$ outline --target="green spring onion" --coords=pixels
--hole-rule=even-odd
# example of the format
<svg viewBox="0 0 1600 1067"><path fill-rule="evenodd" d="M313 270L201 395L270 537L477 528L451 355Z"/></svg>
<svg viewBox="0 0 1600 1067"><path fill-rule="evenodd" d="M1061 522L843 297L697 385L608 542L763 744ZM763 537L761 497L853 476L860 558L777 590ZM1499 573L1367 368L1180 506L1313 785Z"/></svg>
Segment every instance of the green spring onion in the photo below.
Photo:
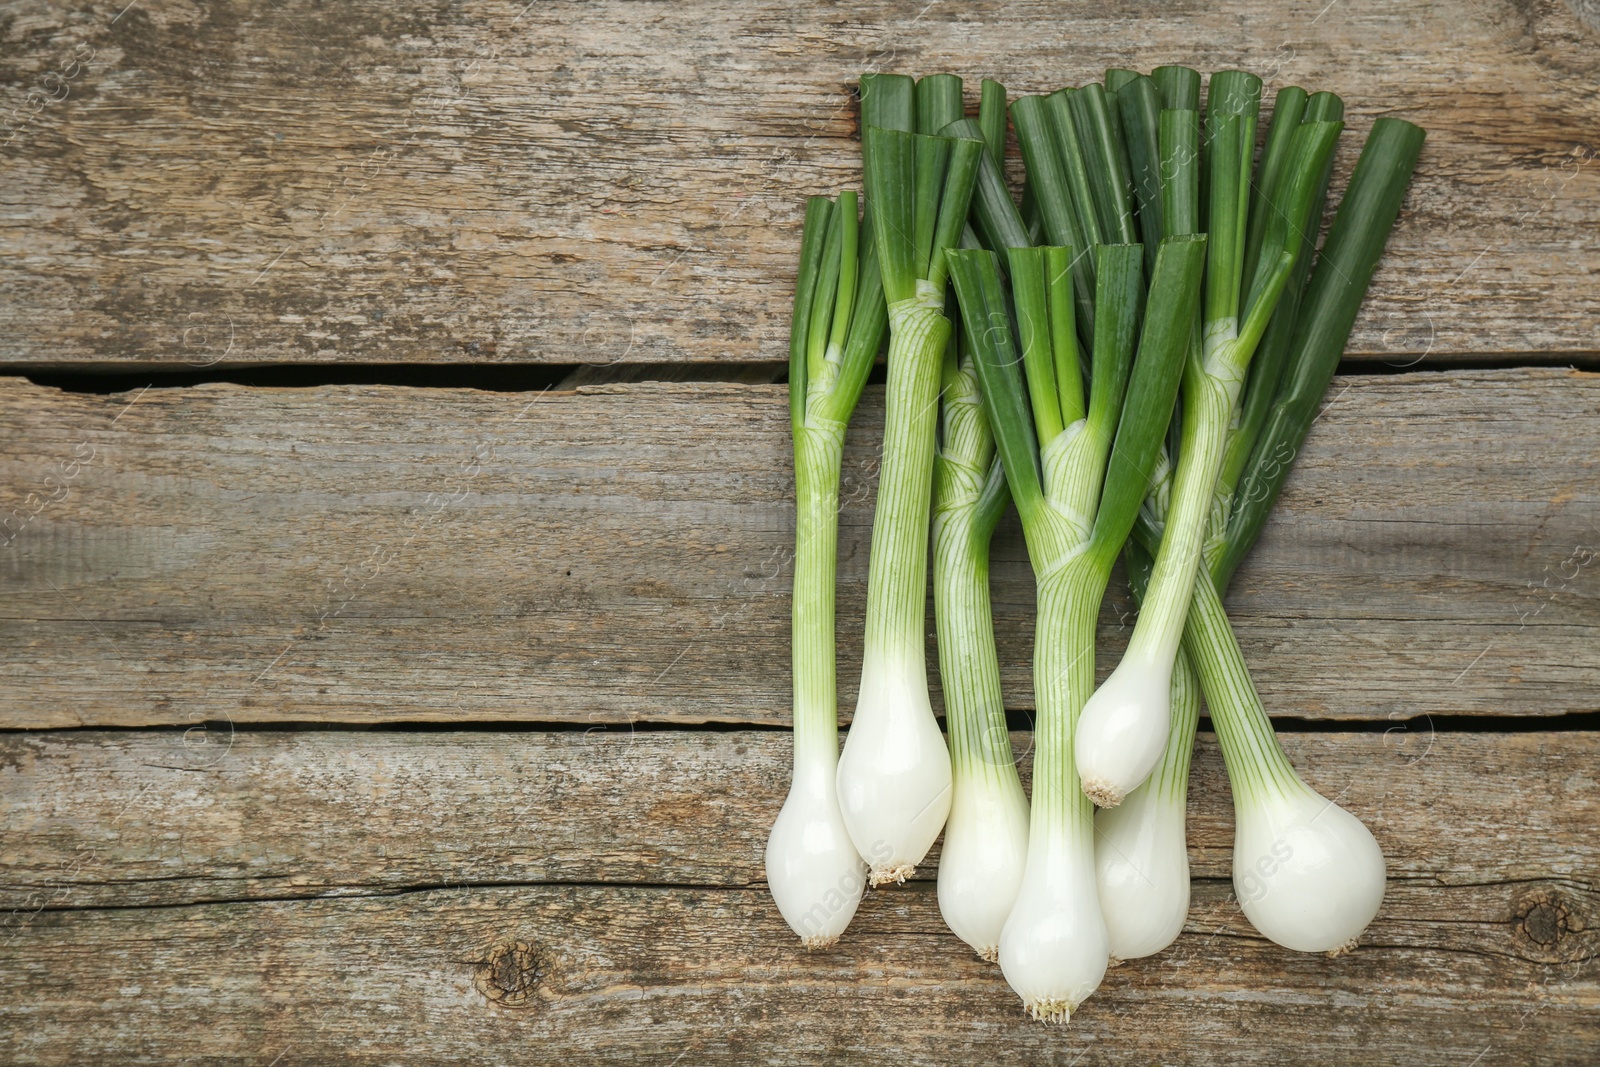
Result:
<svg viewBox="0 0 1600 1067"><path fill-rule="evenodd" d="M1095 320L1087 404L1083 404L1070 273L1073 250L1057 247L1010 250L1017 328L1015 332L996 254L986 251L952 252L951 271L990 424L1022 524L1038 586L1034 678L1038 717L1028 848L1022 884L1000 937L999 960L1007 980L1036 1018L1064 1021L1099 984L1108 962L1108 946L1095 891L1093 812L1079 785L1071 749L1075 719L1094 682L1094 624L1111 570L1144 496L1170 416L1198 305L1206 240L1190 237L1162 242L1140 326L1143 250L1137 244L1096 248Z"/></svg>
<svg viewBox="0 0 1600 1067"><path fill-rule="evenodd" d="M796 476L796 541L792 610L792 650L794 761L790 791L769 836L764 859L768 884L783 917L809 948L833 943L851 920L866 884L866 868L850 839L838 803L835 775L838 755L835 647L835 590L838 501L845 430L886 332L887 312L873 243L858 241L857 195L844 191L835 204L822 197L808 202L791 334L790 405Z"/></svg>
<svg viewBox="0 0 1600 1067"><path fill-rule="evenodd" d="M900 75L863 76L863 147L865 182L883 287L888 304L889 340L884 441L871 546L862 674L856 711L836 773L840 803L851 839L869 865L872 885L904 880L922 859L945 823L951 803L951 762L929 700L924 634L930 510L940 381L952 324L944 315L948 255L961 241L985 143L880 125L914 112L919 131L939 130L960 118L960 79L938 75L915 84Z"/></svg>

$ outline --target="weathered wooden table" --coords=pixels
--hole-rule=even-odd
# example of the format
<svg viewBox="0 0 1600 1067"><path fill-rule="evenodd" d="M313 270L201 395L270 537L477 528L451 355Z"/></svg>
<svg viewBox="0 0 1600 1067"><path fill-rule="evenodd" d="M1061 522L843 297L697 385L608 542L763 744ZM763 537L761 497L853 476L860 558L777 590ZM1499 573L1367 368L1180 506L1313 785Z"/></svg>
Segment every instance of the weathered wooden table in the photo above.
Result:
<svg viewBox="0 0 1600 1067"><path fill-rule="evenodd" d="M0 361L1 787L4 815L0 1060L8 1064L659 1063L848 1062L1592 1064L1600 1060L1600 376L1600 124L1600 35L1555 1L1486 0L1047 4L535 3L96 0L86 5L12 4L0 12ZM802 197L859 181L851 84L864 68L997 76L1022 93L1174 61L1341 92L1351 106L1336 188L1376 113L1398 113L1430 129L1423 163L1326 409L1229 606L1290 754L1312 783L1369 821L1391 862L1388 900L1358 952L1332 961L1264 943L1230 900L1231 802L1212 735L1202 732L1190 814L1195 903L1186 932L1167 953L1119 968L1065 1031L1027 1022L999 975L942 928L930 879L871 895L837 950L803 953L769 903L760 850L786 783L788 555L792 500L782 361ZM870 390L850 434L841 543L842 707L852 705L882 393ZM995 604L1009 700L1028 723L1031 583L1014 526L997 545ZM1129 605L1117 594L1103 616L1103 666L1122 642Z"/></svg>

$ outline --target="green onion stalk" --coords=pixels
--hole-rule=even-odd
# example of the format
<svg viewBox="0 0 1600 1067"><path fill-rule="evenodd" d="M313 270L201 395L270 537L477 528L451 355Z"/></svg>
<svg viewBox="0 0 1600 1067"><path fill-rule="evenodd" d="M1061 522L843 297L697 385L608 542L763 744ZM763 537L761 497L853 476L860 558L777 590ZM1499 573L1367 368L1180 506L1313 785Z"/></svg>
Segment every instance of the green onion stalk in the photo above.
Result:
<svg viewBox="0 0 1600 1067"><path fill-rule="evenodd" d="M1176 653L1170 692L1171 716L1167 741L1155 771L1119 805L1096 812L1096 863L1100 898L1114 962L1152 955L1172 944L1186 923L1190 893L1186 832L1187 786L1199 710L1200 684L1182 646ZM1241 417L1234 420L1214 501L1213 528L1226 516L1242 465L1235 457L1248 455L1280 377L1299 300L1310 268L1318 225L1313 221L1306 228L1301 253L1252 361ZM1168 235L1161 195L1160 113L1163 105L1191 105L1198 97L1199 75L1184 68L1167 68L1179 95L1166 98L1154 79L1136 75L1122 79L1118 93L1140 204L1139 218L1146 231ZM1265 222L1275 215L1291 138L1302 122L1339 120L1343 104L1331 93L1313 95L1293 86L1277 94L1252 197L1245 263L1245 276L1252 276L1265 234ZM1140 519L1150 546L1158 546L1170 499L1172 467L1164 455ZM1143 601L1155 561L1137 537L1126 548L1127 569L1136 602ZM1198 197L1184 201L1182 180L1176 183L1175 224L1187 231L1197 222ZM1321 220L1332 157L1315 192L1310 219ZM1168 159L1174 177L1191 156ZM1214 558L1221 541L1212 539L1207 558Z"/></svg>
<svg viewBox="0 0 1600 1067"><path fill-rule="evenodd" d="M1316 415L1400 207L1426 134L1403 120L1383 116L1374 123L1312 276L1295 324L1285 370L1235 495L1224 533L1208 549L1208 565L1198 572L1185 626L1184 645L1196 667L1227 766L1235 802L1234 888L1246 916L1265 937L1291 950L1337 954L1349 950L1377 912L1384 896L1385 868L1382 850L1359 818L1315 791L1300 778L1279 746L1222 605L1220 593L1255 540Z"/></svg>
<svg viewBox="0 0 1600 1067"><path fill-rule="evenodd" d="M944 316L948 252L961 243L985 141L935 133L961 118L961 80L945 74L913 81L898 75L865 75L862 80L863 160L873 237L888 310L889 334L884 441L871 545L862 673L856 710L838 766L837 787L844 821L855 847L869 865L872 885L904 880L922 859L945 824L953 796L950 758L929 700L924 631L931 499L941 376L952 323Z"/></svg>
<svg viewBox="0 0 1600 1067"><path fill-rule="evenodd" d="M1375 915L1383 898L1384 862L1378 843L1355 816L1316 793L1299 778L1279 747L1219 600L1235 569L1256 540L1330 380L1415 164L1424 134L1409 123L1381 117L1373 129L1303 302L1307 269L1301 265L1262 342L1229 444L1213 527L1186 621L1180 665L1191 655L1197 665L1234 788L1237 823L1234 863L1235 892L1251 922L1268 938L1291 949L1337 953L1348 949ZM1156 952L1176 935L1187 899L1187 880L1170 877L1183 851L1184 794L1174 771L1186 776L1193 737L1192 716L1180 703L1175 675L1173 726L1160 768L1119 807L1097 814L1102 900L1116 955L1118 929L1127 933L1125 947L1138 943ZM1343 105L1330 93L1280 92L1264 159L1270 159L1280 124L1336 119ZM1160 545L1166 502L1151 494L1128 547L1130 577L1137 593L1152 569L1151 553ZM1319 219L1327 181L1325 170L1313 219ZM1228 467L1241 451L1250 462ZM1270 177L1258 179L1258 187L1274 188Z"/></svg>
<svg viewBox="0 0 1600 1067"><path fill-rule="evenodd" d="M952 768L953 791L938 872L938 897L941 914L951 929L987 961L997 960L1000 934L1021 883L1027 854L1029 806L1016 769L1003 703L989 589L991 539L1010 498L985 411L970 351L957 358L954 344L945 366L941 403L940 446L935 459L932 532L935 617Z"/></svg>
<svg viewBox="0 0 1600 1067"><path fill-rule="evenodd" d="M1000 935L1021 883L1027 854L1029 806L1015 766L1003 703L989 592L990 547L994 529L1010 498L982 400L970 343L965 342L957 310L952 344L947 348L942 384L939 449L935 457L932 536L935 618L952 769L952 805L945 829L938 874L940 912L951 929L986 960L997 960ZM975 243L991 249L1029 246L1029 236L1000 171L1006 127L1006 93L1001 83L985 80L977 120L962 118L941 129L943 135L984 139L985 146L969 213Z"/></svg>
<svg viewBox="0 0 1600 1067"><path fill-rule="evenodd" d="M1169 513L1141 612L1121 662L1085 706L1074 742L1085 793L1100 807L1115 807L1160 764L1170 734L1172 677L1191 594L1213 514L1215 490L1230 430L1252 358L1299 257L1317 191L1342 124L1335 122L1302 123L1292 134L1282 191L1267 223L1252 278L1245 275L1253 151L1261 84L1256 76L1232 70L1212 77L1207 114L1208 256L1201 342L1185 364L1179 453L1172 477ZM1176 170L1191 169L1192 112L1168 110L1162 114L1162 152ZM1192 178L1173 186L1192 189Z"/></svg>
<svg viewBox="0 0 1600 1067"><path fill-rule="evenodd" d="M856 193L846 191L834 202L819 196L808 201L791 332L790 407L796 478L796 543L792 605L793 773L790 791L769 836L764 859L768 884L782 915L808 948L835 942L853 917L866 883L866 868L847 832L835 789L838 748L835 663L835 591L838 505L844 433L885 335L887 312L873 243L860 240Z"/></svg>
<svg viewBox="0 0 1600 1067"><path fill-rule="evenodd" d="M1062 1022L1099 986L1108 962L1107 934L1096 896L1093 811L1079 784L1071 742L1077 714L1093 686L1095 621L1112 569L1150 482L1171 414L1199 303L1205 238L1188 235L1161 243L1146 296L1143 248L1137 244L1102 245L1093 250L1093 316L1087 389L1082 370L1074 265L1080 259L1070 247L1011 248L1006 253L1013 298L1008 300L998 254L987 250L951 251L947 256L990 427L1022 525L1038 589L1033 678L1037 708L1034 775L1026 861L1021 886L1000 934L998 958L1008 982L1035 1018ZM1042 207L1063 192L1047 181L1034 185Z"/></svg>

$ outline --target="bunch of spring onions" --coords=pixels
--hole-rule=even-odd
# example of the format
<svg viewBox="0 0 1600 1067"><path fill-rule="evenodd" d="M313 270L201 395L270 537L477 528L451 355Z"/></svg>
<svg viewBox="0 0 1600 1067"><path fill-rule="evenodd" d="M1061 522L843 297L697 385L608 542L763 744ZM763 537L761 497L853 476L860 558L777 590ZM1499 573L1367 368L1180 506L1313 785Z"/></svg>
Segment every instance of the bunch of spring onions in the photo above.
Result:
<svg viewBox="0 0 1600 1067"><path fill-rule="evenodd" d="M867 884L903 881L945 829L937 898L950 928L1001 971L1035 1018L1063 1021L1098 987L1110 963L1160 952L1181 932L1189 905L1184 804L1202 691L1222 747L1236 803L1235 889L1247 918L1269 939L1297 951L1343 952L1375 915L1385 888L1382 852L1361 822L1305 785L1281 753L1222 608L1220 594L1261 530L1331 378L1416 163L1423 131L1396 118L1377 119L1322 250L1316 248L1343 111L1337 96L1280 90L1257 158L1262 82L1240 70L1202 76L1169 66L1010 103L1027 177L1020 208L1002 177L1008 103L999 83L984 81L976 120L965 117L959 78L870 75L861 79L867 220L857 226L855 197L813 201L807 217L790 352L798 508L794 611L795 775L767 849L768 879L784 917L808 945L828 943L843 932ZM837 494L843 431L888 324L885 443L873 532L860 698L842 757L837 757L832 630ZM1036 580L1034 781L1030 805L1018 778L1006 726L988 592L989 541L1008 502L1015 502ZM1124 555L1141 612L1123 659L1095 693L1095 624L1116 560ZM947 750L929 701L923 633L930 527L938 649L950 743Z"/></svg>

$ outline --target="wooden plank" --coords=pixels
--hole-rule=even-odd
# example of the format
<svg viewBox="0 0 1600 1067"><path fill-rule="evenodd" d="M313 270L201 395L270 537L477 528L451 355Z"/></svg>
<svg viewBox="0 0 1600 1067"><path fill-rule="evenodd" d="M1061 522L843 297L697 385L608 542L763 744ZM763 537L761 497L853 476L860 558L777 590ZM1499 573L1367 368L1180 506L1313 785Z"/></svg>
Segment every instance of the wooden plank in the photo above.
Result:
<svg viewBox="0 0 1600 1067"><path fill-rule="evenodd" d="M592 723L634 720L788 722L788 569L793 513L786 405L783 386L633 385L527 395L361 386L270 390L218 385L105 396L69 394L12 380L0 392L0 421L11 439L0 462L1 570L9 593L0 605L0 727L195 724L208 720L361 722L503 720ZM1549 714L1594 710L1600 671L1593 654L1600 555L1600 375L1530 370L1346 378L1336 382L1264 540L1240 574L1230 608L1266 701L1280 715L1397 720L1432 713ZM842 708L854 706L882 392L865 397L846 452L839 568ZM995 616L1009 706L1031 708L1032 577L1014 524L995 545ZM1119 586L1102 617L1101 669L1115 662L1132 614Z"/></svg>
<svg viewBox="0 0 1600 1067"><path fill-rule="evenodd" d="M1198 892L1194 926L1167 957L1118 968L1066 1029L1027 1020L996 969L942 931L931 887L902 892L859 921L851 943L829 953L804 954L758 890L567 888L440 890L390 899L224 904L166 910L53 913L4 949L8 982L0 1047L12 1064L169 1063L341 1064L353 1062L508 1063L800 1064L891 1057L906 1064L1006 1063L1416 1064L1420 1067L1590 1065L1600 1033L1592 958L1549 963L1482 951L1473 941L1505 940L1504 926L1451 911L1476 893L1402 887L1372 933L1385 943L1336 961L1295 955L1232 934L1215 890ZM1417 946L1417 931L1457 931L1463 947Z"/></svg>
<svg viewBox="0 0 1600 1067"><path fill-rule="evenodd" d="M0 736L5 802L5 874L0 903L22 925L34 909L171 906L226 900L393 893L434 885L591 883L742 887L760 886L765 837L787 790L791 742L785 731L630 731L625 728L587 732L120 732L74 731ZM1600 845L1588 831L1600 817L1600 735L1579 732L1490 734L1437 732L1415 725L1381 733L1286 733L1282 744L1310 782L1366 819L1385 846L1394 880L1452 887L1561 881L1588 885L1600 872ZM1190 850L1195 878L1229 878L1233 813L1217 748L1209 732L1202 732L1191 785ZM1025 782L1031 779L1031 733L1013 735ZM936 851L917 876L930 878Z"/></svg>
<svg viewBox="0 0 1600 1067"><path fill-rule="evenodd" d="M130 360L175 367L279 361L782 361L802 198L859 182L851 83L869 68L1003 77L1015 92L1044 91L1098 77L1107 65L1247 66L1276 86L1300 83L1346 95L1352 127L1335 182L1340 188L1375 114L1400 113L1431 130L1424 163L1352 345L1355 356L1405 363L1445 355L1596 353L1600 346L1593 254L1574 239L1600 225L1593 40L1564 6L1495 0L1222 2L1175 9L1122 0L1068 9L1045 1L909 7L880 0L839 8L771 2L734 5L435 0L403 9L372 0L337 5L291 0L240 7L48 6L6 16L0 103L11 115L0 186L0 362L89 365Z"/></svg>
<svg viewBox="0 0 1600 1067"><path fill-rule="evenodd" d="M5 778L7 903L19 908L0 947L0 1047L7 1063L158 1062L395 1062L426 1048L430 1062L479 1061L491 1046L497 1062L811 1062L888 1053L918 1065L1003 1056L1007 1062L1587 1064L1600 1034L1594 820L1600 812L1600 734L1440 734L1429 739L1365 733L1288 735L1285 746L1313 783L1367 819L1391 858L1389 895L1362 948L1339 960L1285 953L1254 935L1226 893L1230 822L1215 744L1203 737L1191 799L1195 902L1186 932L1166 954L1121 966L1065 1032L1025 1021L998 974L945 931L928 881L871 895L838 950L806 954L796 946L759 884L760 841L782 795L789 740L780 733L526 734L252 733L220 752L185 745L177 733L13 735L0 743ZM18 896L59 886L43 911Z"/></svg>

